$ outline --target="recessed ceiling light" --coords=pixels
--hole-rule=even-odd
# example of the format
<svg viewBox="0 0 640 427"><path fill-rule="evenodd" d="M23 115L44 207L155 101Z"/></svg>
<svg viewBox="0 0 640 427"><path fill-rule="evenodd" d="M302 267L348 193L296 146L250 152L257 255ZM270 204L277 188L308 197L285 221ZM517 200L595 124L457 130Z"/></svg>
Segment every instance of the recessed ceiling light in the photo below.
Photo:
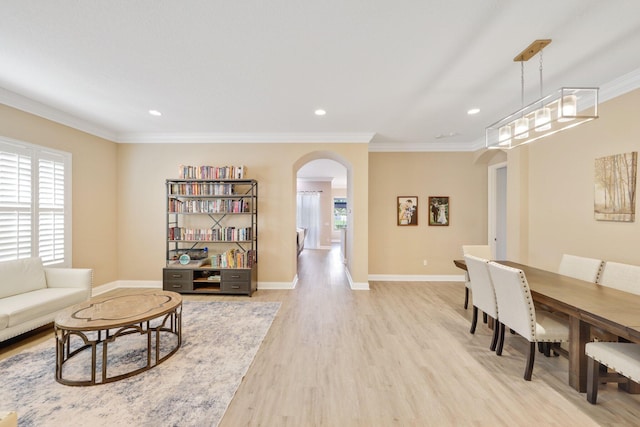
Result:
<svg viewBox="0 0 640 427"><path fill-rule="evenodd" d="M319 109L315 110L314 114L318 116L322 116L326 115L326 111L323 109Z"/></svg>
<svg viewBox="0 0 640 427"><path fill-rule="evenodd" d="M467 113L469 115L474 115L480 112L480 109L478 108L471 108L473 109L469 109Z"/></svg>
<svg viewBox="0 0 640 427"><path fill-rule="evenodd" d="M149 110L149 114L155 116L160 116L163 114L160 111L156 110Z"/></svg>

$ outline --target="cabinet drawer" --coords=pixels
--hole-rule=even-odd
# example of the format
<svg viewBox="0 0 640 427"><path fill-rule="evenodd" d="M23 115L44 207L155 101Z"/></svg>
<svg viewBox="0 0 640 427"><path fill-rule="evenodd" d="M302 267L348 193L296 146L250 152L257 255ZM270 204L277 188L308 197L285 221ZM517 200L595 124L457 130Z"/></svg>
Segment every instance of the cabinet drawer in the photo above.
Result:
<svg viewBox="0 0 640 427"><path fill-rule="evenodd" d="M234 294L249 294L249 286L250 286L249 282L223 282L221 287L221 291L225 293Z"/></svg>
<svg viewBox="0 0 640 427"><path fill-rule="evenodd" d="M163 281L165 282L169 281L178 282L183 282L185 283L193 281L193 274L192 270L183 269L185 270L177 269L163 269Z"/></svg>
<svg viewBox="0 0 640 427"><path fill-rule="evenodd" d="M222 274L221 277L223 282L225 281L234 282L232 281L240 282L245 281L249 281L251 276L251 270L222 270Z"/></svg>
<svg viewBox="0 0 640 427"><path fill-rule="evenodd" d="M168 281L164 281L163 284L163 290L167 291L182 292L192 291L193 289L192 282L184 282Z"/></svg>

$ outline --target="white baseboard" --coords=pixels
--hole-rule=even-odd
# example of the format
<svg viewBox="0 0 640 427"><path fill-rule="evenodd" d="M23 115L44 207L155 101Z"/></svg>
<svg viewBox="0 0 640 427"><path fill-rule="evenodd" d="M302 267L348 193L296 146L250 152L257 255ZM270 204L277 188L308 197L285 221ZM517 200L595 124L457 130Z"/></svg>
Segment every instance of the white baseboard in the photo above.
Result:
<svg viewBox="0 0 640 427"><path fill-rule="evenodd" d="M290 290L295 289L298 282L298 278L297 274L292 282L258 282L257 287L258 290Z"/></svg>
<svg viewBox="0 0 640 427"><path fill-rule="evenodd" d="M162 289L162 281L154 281L132 280L121 280L117 281L108 283L92 288L92 296L96 296L115 289L120 288L155 288Z"/></svg>
<svg viewBox="0 0 640 427"><path fill-rule="evenodd" d="M368 276L368 281L396 281L413 282L417 281L422 282L465 282L465 275L392 275L374 274Z"/></svg>
<svg viewBox="0 0 640 427"><path fill-rule="evenodd" d="M369 283L367 282L354 282L351 276L348 268L345 268L345 272L347 276L350 287L353 290L370 290Z"/></svg>

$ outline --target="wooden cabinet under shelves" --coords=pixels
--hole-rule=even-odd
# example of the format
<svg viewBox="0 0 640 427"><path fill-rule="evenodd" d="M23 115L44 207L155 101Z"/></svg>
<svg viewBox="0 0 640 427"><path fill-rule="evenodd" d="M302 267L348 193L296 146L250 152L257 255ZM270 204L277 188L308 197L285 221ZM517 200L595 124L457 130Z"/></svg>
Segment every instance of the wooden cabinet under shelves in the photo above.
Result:
<svg viewBox="0 0 640 427"><path fill-rule="evenodd" d="M256 276L257 268L230 269L198 268L174 267L176 268L166 267L163 272L163 289L181 293L229 294L234 294L251 295L256 289L257 280Z"/></svg>
<svg viewBox="0 0 640 427"><path fill-rule="evenodd" d="M167 238L166 255L167 263L163 275L163 289L186 293L214 293L251 295L257 288L257 196L258 187L256 180L217 180L180 179L166 181L167 195Z"/></svg>

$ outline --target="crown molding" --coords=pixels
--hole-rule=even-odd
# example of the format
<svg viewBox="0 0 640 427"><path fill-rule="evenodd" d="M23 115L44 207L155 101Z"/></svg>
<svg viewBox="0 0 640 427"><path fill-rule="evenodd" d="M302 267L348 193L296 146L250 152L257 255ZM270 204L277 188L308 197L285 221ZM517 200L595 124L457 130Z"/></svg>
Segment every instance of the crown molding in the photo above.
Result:
<svg viewBox="0 0 640 427"><path fill-rule="evenodd" d="M344 133L138 133L122 134L118 136L115 142L124 143L369 143L376 133L352 133L346 132Z"/></svg>
<svg viewBox="0 0 640 427"><path fill-rule="evenodd" d="M46 119L87 133L102 138L112 141L116 140L116 134L108 129L72 115L22 95L16 93L1 87L0 88L0 103L4 104L11 107Z"/></svg>
<svg viewBox="0 0 640 427"><path fill-rule="evenodd" d="M616 79L608 83L601 86L599 92L599 102L602 103L634 90L640 88L640 68L639 68Z"/></svg>
<svg viewBox="0 0 640 427"><path fill-rule="evenodd" d="M369 152L441 152L445 151L450 152L458 152L473 151L473 142L467 142L457 143L449 142L415 142L411 143L395 142L382 142L378 143L371 143L369 146Z"/></svg>

